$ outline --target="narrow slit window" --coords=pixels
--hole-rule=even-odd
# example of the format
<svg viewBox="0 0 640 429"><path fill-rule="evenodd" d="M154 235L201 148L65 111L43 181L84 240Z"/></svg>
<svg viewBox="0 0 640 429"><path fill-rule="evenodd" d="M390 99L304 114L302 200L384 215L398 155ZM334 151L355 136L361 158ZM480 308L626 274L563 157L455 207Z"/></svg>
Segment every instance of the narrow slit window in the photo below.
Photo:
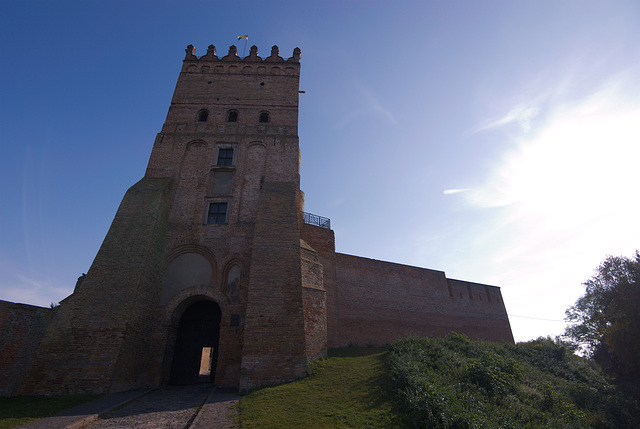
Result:
<svg viewBox="0 0 640 429"><path fill-rule="evenodd" d="M262 123L269 123L269 113L267 112L261 112L259 116L259 122Z"/></svg>
<svg viewBox="0 0 640 429"><path fill-rule="evenodd" d="M236 110L232 110L228 112L227 118L227 122L237 122L238 120L238 113Z"/></svg>

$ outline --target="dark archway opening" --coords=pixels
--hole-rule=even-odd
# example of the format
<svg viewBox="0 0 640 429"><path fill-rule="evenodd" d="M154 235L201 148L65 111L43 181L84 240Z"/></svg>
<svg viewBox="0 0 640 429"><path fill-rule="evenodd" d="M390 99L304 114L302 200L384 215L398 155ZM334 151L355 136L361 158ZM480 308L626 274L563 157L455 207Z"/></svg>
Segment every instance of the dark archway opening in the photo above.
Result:
<svg viewBox="0 0 640 429"><path fill-rule="evenodd" d="M170 384L179 385L194 384L199 382L214 382L218 355L221 312L219 305L212 301L200 301L187 308L180 318L171 370Z"/></svg>

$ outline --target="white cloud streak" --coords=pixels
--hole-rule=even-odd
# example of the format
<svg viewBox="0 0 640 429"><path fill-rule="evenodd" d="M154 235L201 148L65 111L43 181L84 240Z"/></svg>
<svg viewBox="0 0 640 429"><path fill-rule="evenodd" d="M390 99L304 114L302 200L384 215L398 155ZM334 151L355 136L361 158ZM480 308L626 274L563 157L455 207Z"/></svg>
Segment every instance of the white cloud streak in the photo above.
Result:
<svg viewBox="0 0 640 429"><path fill-rule="evenodd" d="M449 195L461 193L469 191L469 189L447 189L442 191L444 195Z"/></svg>
<svg viewBox="0 0 640 429"><path fill-rule="evenodd" d="M517 124L523 132L529 132L532 127L532 121L540 114L540 109L534 102L528 105L526 104L518 105L509 110L506 114L500 117L488 119L479 124L473 131L478 132L490 130L506 126L512 124Z"/></svg>

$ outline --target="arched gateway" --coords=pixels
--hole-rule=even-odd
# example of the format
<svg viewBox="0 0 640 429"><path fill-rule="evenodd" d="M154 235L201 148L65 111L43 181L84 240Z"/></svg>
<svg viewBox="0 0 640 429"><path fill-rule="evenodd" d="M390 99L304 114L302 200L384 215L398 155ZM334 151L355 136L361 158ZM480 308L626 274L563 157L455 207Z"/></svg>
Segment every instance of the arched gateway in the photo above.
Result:
<svg viewBox="0 0 640 429"><path fill-rule="evenodd" d="M199 381L206 382L214 382L218 355L221 313L219 305L213 301L203 300L193 304L186 309L180 318L172 362L170 384L182 385L189 384L194 384Z"/></svg>

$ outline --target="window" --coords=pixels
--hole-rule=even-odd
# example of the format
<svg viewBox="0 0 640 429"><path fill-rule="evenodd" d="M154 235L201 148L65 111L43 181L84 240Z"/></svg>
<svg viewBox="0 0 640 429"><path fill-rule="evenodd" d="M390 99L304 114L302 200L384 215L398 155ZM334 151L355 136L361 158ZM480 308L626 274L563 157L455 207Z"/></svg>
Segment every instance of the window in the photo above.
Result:
<svg viewBox="0 0 640 429"><path fill-rule="evenodd" d="M220 148L218 154L217 166L228 166L233 165L233 149L231 148Z"/></svg>
<svg viewBox="0 0 640 429"><path fill-rule="evenodd" d="M208 118L208 110L204 109L202 109L198 111L197 117L197 121L200 122L206 122Z"/></svg>
<svg viewBox="0 0 640 429"><path fill-rule="evenodd" d="M259 122L262 123L268 123L269 121L269 113L267 112L261 112L259 116Z"/></svg>
<svg viewBox="0 0 640 429"><path fill-rule="evenodd" d="M227 122L237 122L238 120L238 112L235 110L230 110L228 113L227 118Z"/></svg>
<svg viewBox="0 0 640 429"><path fill-rule="evenodd" d="M207 220L207 224L221 224L226 223L227 203L226 202L222 203L210 203L209 208Z"/></svg>

